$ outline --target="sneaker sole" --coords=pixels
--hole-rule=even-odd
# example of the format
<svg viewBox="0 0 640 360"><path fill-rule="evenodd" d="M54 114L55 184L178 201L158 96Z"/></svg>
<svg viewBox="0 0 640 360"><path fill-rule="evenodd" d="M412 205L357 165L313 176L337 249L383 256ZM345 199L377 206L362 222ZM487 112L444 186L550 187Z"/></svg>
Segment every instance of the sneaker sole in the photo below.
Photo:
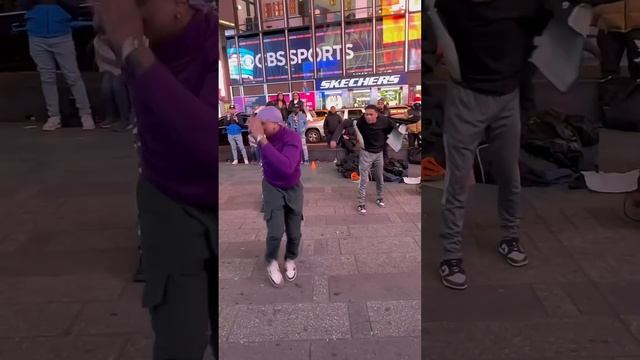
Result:
<svg viewBox="0 0 640 360"><path fill-rule="evenodd" d="M528 263L528 259L522 262L518 263L512 261L503 255L501 254L505 259L508 264L514 267L522 267L526 266L529 262Z"/></svg>
<svg viewBox="0 0 640 360"><path fill-rule="evenodd" d="M289 278L286 274L285 277L287 280L288 281L292 282L295 281L296 277L297 278L297 270L292 278Z"/></svg>
<svg viewBox="0 0 640 360"><path fill-rule="evenodd" d="M441 281L444 286L451 289L456 290L463 290L467 289L468 285L467 284L459 286L448 283L441 277Z"/></svg>
<svg viewBox="0 0 640 360"><path fill-rule="evenodd" d="M281 285L276 283L268 273L267 272L267 276L269 280L273 287L274 286L276 288L280 288Z"/></svg>

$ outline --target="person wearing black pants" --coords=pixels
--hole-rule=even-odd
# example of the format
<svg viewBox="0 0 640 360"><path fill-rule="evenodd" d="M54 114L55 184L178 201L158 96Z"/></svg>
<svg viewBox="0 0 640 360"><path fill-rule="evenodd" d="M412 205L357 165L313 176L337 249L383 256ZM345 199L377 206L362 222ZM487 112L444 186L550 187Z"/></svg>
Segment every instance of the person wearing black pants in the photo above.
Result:
<svg viewBox="0 0 640 360"><path fill-rule="evenodd" d="M640 0L622 0L611 4L605 4L597 7L595 13L599 20L599 26L601 29L598 35L598 45L600 49L601 57L601 70L603 79L620 76L620 63L623 55L626 50L629 74L632 79L640 79Z"/></svg>

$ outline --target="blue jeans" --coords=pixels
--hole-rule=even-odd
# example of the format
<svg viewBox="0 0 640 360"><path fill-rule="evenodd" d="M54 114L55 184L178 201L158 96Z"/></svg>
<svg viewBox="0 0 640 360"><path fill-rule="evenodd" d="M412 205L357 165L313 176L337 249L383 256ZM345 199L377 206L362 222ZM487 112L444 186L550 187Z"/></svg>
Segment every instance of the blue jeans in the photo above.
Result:
<svg viewBox="0 0 640 360"><path fill-rule="evenodd" d="M42 90L44 95L49 117L59 117L60 115L56 70L58 66L70 88L76 103L80 116L86 116L91 115L91 108L86 89L77 64L75 46L73 39L71 35L66 35L61 37L51 38L45 38L29 37L29 47L31 56L37 66L41 81Z"/></svg>
<svg viewBox="0 0 640 360"><path fill-rule="evenodd" d="M257 146L251 146L251 154L254 162L261 162L261 155L260 148Z"/></svg>
<svg viewBox="0 0 640 360"><path fill-rule="evenodd" d="M101 91L104 100L105 112L106 117L115 120L126 121L127 123L130 119L130 108L129 95L125 80L123 75L115 75L109 72L103 72L102 75Z"/></svg>
<svg viewBox="0 0 640 360"><path fill-rule="evenodd" d="M231 146L233 158L235 162L236 161L238 160L238 148L239 148L242 154L244 160L248 161L248 158L241 134L237 135L228 135L228 139Z"/></svg>

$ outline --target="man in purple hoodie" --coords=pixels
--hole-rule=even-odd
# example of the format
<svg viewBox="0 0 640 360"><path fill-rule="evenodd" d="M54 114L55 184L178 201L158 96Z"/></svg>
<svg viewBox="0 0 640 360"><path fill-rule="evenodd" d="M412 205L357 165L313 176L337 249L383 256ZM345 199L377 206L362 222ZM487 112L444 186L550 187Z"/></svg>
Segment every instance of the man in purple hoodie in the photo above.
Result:
<svg viewBox="0 0 640 360"><path fill-rule="evenodd" d="M143 305L149 309L155 338L153 359L202 359L208 342L217 356L218 275L217 271L218 249L217 213L218 169L217 84L218 50L217 16L208 10L195 8L186 0L108 0L95 9L105 29L106 40L122 63L132 94L140 141L141 171L138 187L138 204L143 253L143 266L147 282L143 293ZM144 37L149 39L149 48L145 44Z"/></svg>
<svg viewBox="0 0 640 360"><path fill-rule="evenodd" d="M300 135L285 126L281 111L273 106L266 106L257 112L251 120L249 127L251 136L254 137L260 148L263 164L263 195L264 217L267 224L266 255L267 271L268 278L275 287L280 287L284 281L277 261L281 240L286 231L287 238L285 258L285 273L287 281L294 281L297 276L295 261L298 255L301 237L301 226L303 218L303 188L300 166L302 145Z"/></svg>

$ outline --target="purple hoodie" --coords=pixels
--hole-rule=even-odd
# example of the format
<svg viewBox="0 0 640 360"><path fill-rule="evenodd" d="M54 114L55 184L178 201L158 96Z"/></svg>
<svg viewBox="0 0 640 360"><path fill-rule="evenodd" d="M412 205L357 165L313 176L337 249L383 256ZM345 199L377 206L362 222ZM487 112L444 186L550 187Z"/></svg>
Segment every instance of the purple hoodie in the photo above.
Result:
<svg viewBox="0 0 640 360"><path fill-rule="evenodd" d="M218 60L218 39L216 17L214 13L197 11L183 33L166 43L152 48L158 62L130 81L138 124L138 132L141 144L141 179L154 185L162 192L178 203L201 208L215 208L218 202L218 140L217 109L218 84L217 80Z"/></svg>
<svg viewBox="0 0 640 360"><path fill-rule="evenodd" d="M263 174L266 181L274 187L285 190L294 187L300 182L301 172L300 168L302 147L300 136L292 130L282 126L279 131L272 136L267 138L268 142L263 146L261 146L261 155L263 163Z"/></svg>

